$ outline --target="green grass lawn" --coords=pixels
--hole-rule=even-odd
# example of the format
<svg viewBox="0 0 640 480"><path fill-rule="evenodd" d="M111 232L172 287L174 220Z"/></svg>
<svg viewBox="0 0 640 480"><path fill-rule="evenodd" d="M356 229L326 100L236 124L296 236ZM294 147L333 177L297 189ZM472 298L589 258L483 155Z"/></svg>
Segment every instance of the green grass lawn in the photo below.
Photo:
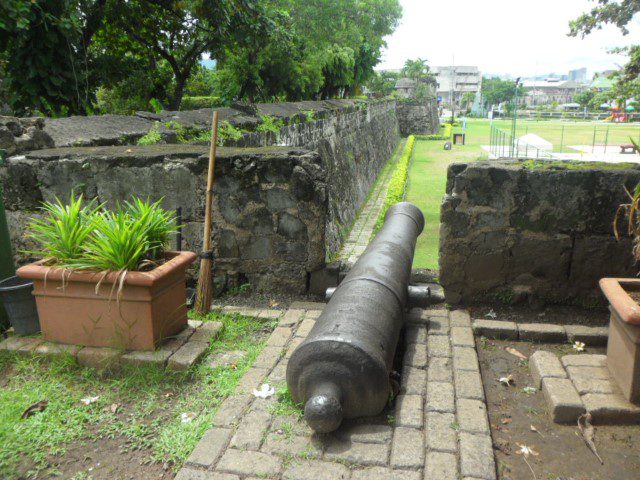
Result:
<svg viewBox="0 0 640 480"><path fill-rule="evenodd" d="M425 229L418 239L414 260L414 268L438 269L439 218L441 201L445 191L447 170L450 163L475 161L488 158L487 153L480 148L490 143L490 121L483 119L469 119L467 123L466 136L466 146L454 145L450 151L443 150L445 141L434 141L418 140L415 146L409 171L406 192L406 200L415 204L424 212L426 223ZM583 122L519 120L517 124L517 136L534 133L553 143L555 149L559 150L561 138L564 134L563 152L577 152L567 148L567 145L592 145L594 128L596 128L596 144L604 144L606 130L609 129L608 144L617 150L617 146L623 143L629 143L629 136L640 139L640 124L619 124ZM497 120L493 124L504 131L510 132L511 120ZM453 132L460 132L462 128L456 127Z"/></svg>
<svg viewBox="0 0 640 480"><path fill-rule="evenodd" d="M261 351L267 336L277 322L233 315L219 315L211 312L206 319L223 321L225 327L220 337L211 343L210 353L243 349L247 355L235 365L212 368L203 361L187 372L172 372L157 368L130 367L120 373L107 377L91 369L79 367L71 357L50 361L3 352L0 356L0 478L9 480L15 478L61 476L65 478L91 478L87 472L60 472L55 465L70 450L107 448L103 442L115 441L122 449L121 462L128 462L127 451L142 451L149 462L161 462L178 469L209 427L221 401L233 392L238 381ZM24 420L19 417L27 407L42 400L48 400L47 409ZM181 419L182 413L194 413L196 418L186 424ZM94 403L85 406L80 400L89 397L98 397Z"/></svg>

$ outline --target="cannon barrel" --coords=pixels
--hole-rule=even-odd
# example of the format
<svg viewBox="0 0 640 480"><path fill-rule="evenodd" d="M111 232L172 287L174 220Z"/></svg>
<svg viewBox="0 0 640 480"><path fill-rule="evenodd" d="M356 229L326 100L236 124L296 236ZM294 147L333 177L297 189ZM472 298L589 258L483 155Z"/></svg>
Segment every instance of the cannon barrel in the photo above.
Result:
<svg viewBox="0 0 640 480"><path fill-rule="evenodd" d="M337 429L344 418L378 415L389 401L390 391L389 377L399 336L404 320L403 312L407 304L409 281L417 236L421 233L424 227L424 218L420 210L410 203L402 202L390 207L385 217L384 225L334 293L306 339L294 351L288 363L286 375L288 387L295 402L305 404L305 420L316 432L325 433Z"/></svg>

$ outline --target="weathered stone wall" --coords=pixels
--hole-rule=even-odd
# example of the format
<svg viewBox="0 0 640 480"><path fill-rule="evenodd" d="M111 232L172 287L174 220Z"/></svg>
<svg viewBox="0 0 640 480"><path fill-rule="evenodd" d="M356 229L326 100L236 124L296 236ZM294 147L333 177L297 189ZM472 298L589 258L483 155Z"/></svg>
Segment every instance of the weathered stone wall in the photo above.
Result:
<svg viewBox="0 0 640 480"><path fill-rule="evenodd" d="M213 234L217 283L232 286L249 281L256 289L277 289L300 293L306 289L307 273L321 267L325 257L325 228L327 199L326 172L317 153L299 149L269 147L260 149L219 149L215 172L217 179L214 194ZM29 260L29 255L20 252L34 247L24 235L26 222L37 210L41 202L67 198L72 188L111 207L133 195L156 200L163 197L164 208L173 209L182 207L184 230L184 249L201 252L208 155L208 147L189 145L144 147L87 147L43 150L8 159L6 167L0 168L0 181L5 193L5 203L15 256L19 264Z"/></svg>
<svg viewBox="0 0 640 480"><path fill-rule="evenodd" d="M401 101L397 103L397 114L400 132L401 136L407 136L413 134L421 134L425 135L438 133L439 127L439 121L436 101L433 99L423 103Z"/></svg>
<svg viewBox="0 0 640 480"><path fill-rule="evenodd" d="M38 117L30 118L19 118L7 116L0 116L0 149L4 150L10 155L30 150L45 148L53 146L53 141L49 135L43 131L44 119Z"/></svg>
<svg viewBox="0 0 640 480"><path fill-rule="evenodd" d="M399 141L399 131L395 100L327 100L305 102L246 105L238 104L235 108L219 108L220 121L227 121L239 128L255 130L265 115L285 123L279 132L255 131L245 133L240 140L227 142L226 146L259 147L274 145L300 147L319 152L330 180L328 184L328 214L326 228L327 254L331 255L339 250L342 235L348 230L377 175ZM160 122L160 132L167 143L176 142L176 132L170 126L172 122L190 130L210 130L213 109L201 109L192 111L140 112L135 116L108 115L89 117L74 117L46 120L45 129L54 140L56 147L132 144L148 132L156 122Z"/></svg>
<svg viewBox="0 0 640 480"><path fill-rule="evenodd" d="M306 102L251 106L250 110L224 109L222 117L241 125L258 124L261 114L288 120L278 134L271 132L248 133L236 143L246 148L221 148L216 170L215 211L215 238L222 280L233 282L249 281L256 287L296 291L305 290L307 273L321 268L326 257L339 249L342 235L354 221L357 211L399 139L395 101L369 101L343 101ZM42 200L52 200L55 194L65 199L72 188L86 192L87 196L112 204L131 195L163 197L167 208L183 207L186 248L198 252L201 244L204 192L204 156L208 151L208 145L166 143L145 147L131 146L157 121L163 121L161 132L167 141L172 141L176 134L168 125L171 120L191 129L210 129L211 109L187 112L141 113L137 116L72 117L65 119L46 119L44 127L59 148L33 152L10 158L6 167L0 167L0 180L4 188L14 248L20 264L27 259L18 252L29 248L21 234L27 218Z"/></svg>
<svg viewBox="0 0 640 480"><path fill-rule="evenodd" d="M569 170L563 162L543 163L509 161L454 164L449 167L446 194L442 204L440 238L440 277L448 302L521 301L591 304L603 301L596 282L604 276L636 276L638 269L631 255L631 241L626 237L617 242L612 233L612 220L618 205L627 201L623 186L632 189L640 180L640 166L623 167L607 164L575 165Z"/></svg>

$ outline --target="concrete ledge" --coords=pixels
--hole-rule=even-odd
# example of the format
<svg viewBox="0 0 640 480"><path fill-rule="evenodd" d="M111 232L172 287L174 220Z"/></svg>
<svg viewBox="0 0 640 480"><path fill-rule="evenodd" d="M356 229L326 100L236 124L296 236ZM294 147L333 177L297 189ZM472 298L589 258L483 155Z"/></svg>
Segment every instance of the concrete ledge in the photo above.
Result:
<svg viewBox="0 0 640 480"><path fill-rule="evenodd" d="M554 423L575 423L580 415L585 412L585 408L578 393L570 380L565 378L559 378L547 377L542 379L542 390L549 406L549 412Z"/></svg>

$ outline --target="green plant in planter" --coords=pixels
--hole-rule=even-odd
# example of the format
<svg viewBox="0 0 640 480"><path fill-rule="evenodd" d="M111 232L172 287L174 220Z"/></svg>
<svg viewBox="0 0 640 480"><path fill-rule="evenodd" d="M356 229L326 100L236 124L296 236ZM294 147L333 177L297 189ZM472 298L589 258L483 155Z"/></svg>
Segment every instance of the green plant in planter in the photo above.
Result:
<svg viewBox="0 0 640 480"><path fill-rule="evenodd" d="M160 205L160 201L153 203L136 198L113 211L105 210L102 205L95 206L94 200L84 207L82 194L76 198L72 191L68 205L64 205L57 197L55 202L44 202L42 209L46 214L44 219L31 219L28 236L40 245L40 249L28 252L49 259L48 263L53 266L78 270L91 270L134 271L153 264L160 259L171 234L177 230L173 212L167 212Z"/></svg>

